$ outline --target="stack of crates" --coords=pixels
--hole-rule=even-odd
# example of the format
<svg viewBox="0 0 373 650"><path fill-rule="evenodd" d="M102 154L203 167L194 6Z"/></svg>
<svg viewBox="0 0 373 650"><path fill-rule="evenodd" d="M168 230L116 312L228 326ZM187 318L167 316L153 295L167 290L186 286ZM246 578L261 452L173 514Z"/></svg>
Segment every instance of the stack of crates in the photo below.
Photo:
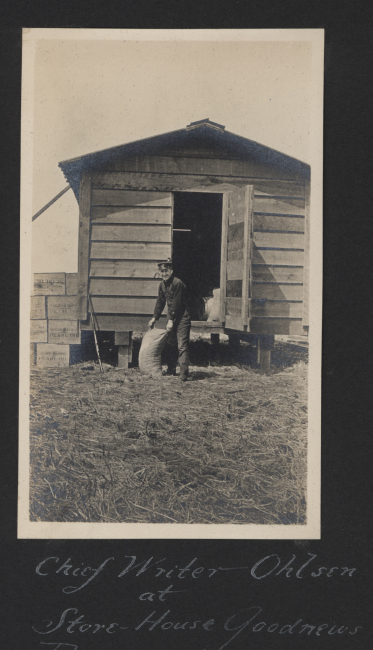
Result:
<svg viewBox="0 0 373 650"><path fill-rule="evenodd" d="M70 365L73 347L81 344L80 324L78 317L77 273L38 273L34 274L34 293L31 297L31 347L30 354L31 364L40 367L64 367Z"/></svg>

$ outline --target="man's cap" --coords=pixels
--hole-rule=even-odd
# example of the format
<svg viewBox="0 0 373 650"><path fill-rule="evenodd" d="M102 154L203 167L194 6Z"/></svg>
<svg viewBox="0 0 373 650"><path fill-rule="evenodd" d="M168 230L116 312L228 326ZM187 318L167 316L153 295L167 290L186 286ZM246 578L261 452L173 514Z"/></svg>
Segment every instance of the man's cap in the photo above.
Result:
<svg viewBox="0 0 373 650"><path fill-rule="evenodd" d="M166 261L161 261L157 263L157 265L159 268L163 266L168 267L172 267L172 261L170 257L165 260Z"/></svg>

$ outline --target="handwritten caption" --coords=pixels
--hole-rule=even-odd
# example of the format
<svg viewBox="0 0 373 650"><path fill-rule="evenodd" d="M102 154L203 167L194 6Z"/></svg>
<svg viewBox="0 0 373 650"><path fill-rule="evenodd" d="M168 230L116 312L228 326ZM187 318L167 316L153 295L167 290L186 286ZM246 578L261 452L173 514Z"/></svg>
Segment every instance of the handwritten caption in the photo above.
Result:
<svg viewBox="0 0 373 650"><path fill-rule="evenodd" d="M107 557L95 568L83 563L74 563L70 557L66 559L52 556L43 559L36 567L35 573L45 579L57 576L61 580L75 583L62 586L62 593L70 595L83 590L101 574L120 579L131 573L136 577L146 573L160 588L152 588L137 594L138 601L153 602L156 607L188 591L187 587L196 581L206 580L211 584L217 576L231 572L247 573L249 578L258 581L274 576L279 579L329 579L348 580L355 575L356 568L345 566L322 566L317 560L317 554L307 553L306 557L300 559L294 554L289 558L282 558L277 554L266 555L249 566L229 567L210 567L202 565L196 556L184 565L167 566L167 558L150 557L141 559L134 555L123 556L120 567L115 557ZM141 630L151 632L156 629L166 632L170 630L181 630L185 632L199 630L208 637L210 631L218 632L223 642L217 650L223 650L245 630L255 633L286 634L318 637L335 635L354 636L363 628L359 625L341 625L333 621L309 621L301 617L295 621L272 621L260 605L252 605L221 618L211 617L204 619L196 617L192 620L177 620L167 602L165 610L155 609L133 625L125 621L92 621L87 614L74 607L68 607L55 618L42 620L32 625L33 631L39 635L59 634L98 635L102 638L108 635L122 635L127 631L137 633ZM61 641L40 641L40 645L47 645L55 650L69 647L78 650L78 645ZM164 584L167 579L170 583Z"/></svg>

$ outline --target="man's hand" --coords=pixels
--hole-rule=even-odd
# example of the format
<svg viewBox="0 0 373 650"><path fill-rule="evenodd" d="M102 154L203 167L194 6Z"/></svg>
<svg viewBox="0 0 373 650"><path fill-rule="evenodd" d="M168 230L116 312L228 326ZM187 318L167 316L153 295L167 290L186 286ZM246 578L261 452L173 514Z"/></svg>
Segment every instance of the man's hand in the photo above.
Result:
<svg viewBox="0 0 373 650"><path fill-rule="evenodd" d="M156 320L153 316L148 323L149 328L151 329L153 328L156 321Z"/></svg>
<svg viewBox="0 0 373 650"><path fill-rule="evenodd" d="M174 324L173 321L169 320L167 323L166 330L168 332L170 332L172 329Z"/></svg>

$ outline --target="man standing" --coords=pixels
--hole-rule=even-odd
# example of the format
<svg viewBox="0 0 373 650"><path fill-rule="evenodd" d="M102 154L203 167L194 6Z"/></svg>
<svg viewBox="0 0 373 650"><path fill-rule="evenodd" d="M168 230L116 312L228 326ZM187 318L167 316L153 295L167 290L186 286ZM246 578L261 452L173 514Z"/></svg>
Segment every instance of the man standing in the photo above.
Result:
<svg viewBox="0 0 373 650"><path fill-rule="evenodd" d="M172 262L169 257L166 261L158 263L159 272L162 277L158 291L158 297L155 308L153 318L148 322L151 329L159 318L167 302L168 314L168 320L166 329L169 333L167 341L172 347L174 353L178 349L178 357L180 368L180 377L181 381L186 381L188 375L189 357L189 340L191 324L191 320L187 302L186 287L182 281L174 276L172 266ZM173 359L168 365L167 374L176 375L177 354L173 353Z"/></svg>

